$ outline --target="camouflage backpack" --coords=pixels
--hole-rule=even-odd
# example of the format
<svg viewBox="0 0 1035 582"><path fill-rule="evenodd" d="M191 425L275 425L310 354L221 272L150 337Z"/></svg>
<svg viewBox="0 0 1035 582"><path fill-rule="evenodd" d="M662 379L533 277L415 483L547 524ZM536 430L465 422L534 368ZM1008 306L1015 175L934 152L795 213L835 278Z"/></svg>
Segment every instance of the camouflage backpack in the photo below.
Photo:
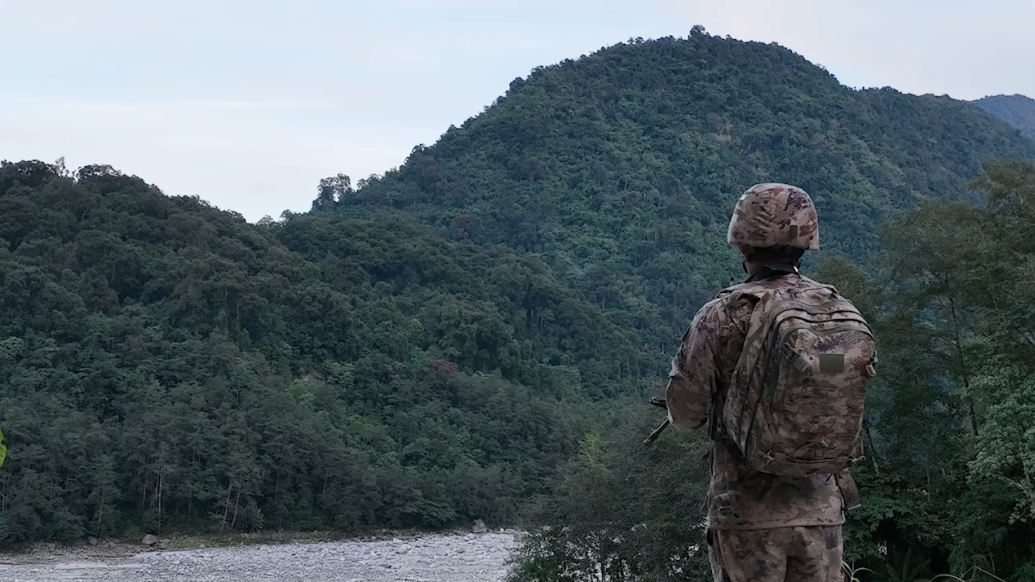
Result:
<svg viewBox="0 0 1035 582"><path fill-rule="evenodd" d="M740 284L723 291L727 305L732 307L748 297L755 298L743 349L733 372L721 411L721 431L738 446L751 466L760 472L791 476L840 473L862 457L861 429L866 384L876 375L876 353L873 332L858 310L833 287L796 275L784 278Z"/></svg>

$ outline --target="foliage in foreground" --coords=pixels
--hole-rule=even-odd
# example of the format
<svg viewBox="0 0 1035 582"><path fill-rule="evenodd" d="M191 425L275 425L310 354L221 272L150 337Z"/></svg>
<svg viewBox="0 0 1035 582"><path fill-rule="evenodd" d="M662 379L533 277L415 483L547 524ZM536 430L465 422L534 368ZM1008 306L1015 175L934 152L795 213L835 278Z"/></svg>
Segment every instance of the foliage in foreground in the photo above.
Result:
<svg viewBox="0 0 1035 582"><path fill-rule="evenodd" d="M915 211L885 225L881 240L887 251L873 261L868 275L844 258L830 258L821 263L813 277L833 283L860 307L877 331L880 353L879 376L868 396L867 459L853 471L862 488L863 507L851 513L846 528L846 561L861 580L915 581L949 574L972 580L1035 581L1035 389L1035 291L1029 276L1035 265L1035 165L1025 162L991 163L976 184L986 194L983 206L927 200ZM571 463L548 511L538 514L539 528L524 549L515 581L564 581L699 580L709 577L705 561L690 560L682 572L667 567L681 552L700 546L700 513L691 503L700 503L706 466L699 458L701 436L666 435L658 442L665 450L644 451L639 443L643 426L629 426L625 431ZM637 505L639 499L653 500L649 507ZM639 532L655 532L654 540Z"/></svg>
<svg viewBox="0 0 1035 582"><path fill-rule="evenodd" d="M709 478L703 459L709 444L698 435L687 438L663 438L646 450L641 442L663 415L654 414L640 415L626 424L632 433L613 432L608 439L591 432L581 441L578 455L565 465L559 485L552 495L536 506L532 522L546 525L532 530L518 556L512 578L516 580L548 580L562 582L589 580L695 580L708 569L702 500Z"/></svg>

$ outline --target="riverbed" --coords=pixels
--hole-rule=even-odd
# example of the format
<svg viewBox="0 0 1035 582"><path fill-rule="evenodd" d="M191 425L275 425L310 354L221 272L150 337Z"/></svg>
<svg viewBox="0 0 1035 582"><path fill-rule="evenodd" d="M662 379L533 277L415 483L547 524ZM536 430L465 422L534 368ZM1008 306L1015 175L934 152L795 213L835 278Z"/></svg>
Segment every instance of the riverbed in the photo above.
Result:
<svg viewBox="0 0 1035 582"><path fill-rule="evenodd" d="M510 558L518 543L515 535L507 533L432 535L411 538L374 541L342 541L307 543L286 543L160 551L136 551L115 555L82 549L4 558L0 568L0 580L7 582L363 582L501 582L506 578Z"/></svg>

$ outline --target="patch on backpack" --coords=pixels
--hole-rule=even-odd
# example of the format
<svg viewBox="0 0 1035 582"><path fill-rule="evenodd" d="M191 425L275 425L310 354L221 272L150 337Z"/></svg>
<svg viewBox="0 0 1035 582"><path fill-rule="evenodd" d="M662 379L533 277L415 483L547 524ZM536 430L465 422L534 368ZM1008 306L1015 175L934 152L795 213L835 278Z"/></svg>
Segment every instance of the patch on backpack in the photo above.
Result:
<svg viewBox="0 0 1035 582"><path fill-rule="evenodd" d="M820 353L820 372L823 374L839 374L845 371L845 354L839 353Z"/></svg>
<svg viewBox="0 0 1035 582"><path fill-rule="evenodd" d="M845 358L844 354L832 353L825 353L823 354L819 354L819 369L822 374L836 374L843 373L845 369Z"/></svg>

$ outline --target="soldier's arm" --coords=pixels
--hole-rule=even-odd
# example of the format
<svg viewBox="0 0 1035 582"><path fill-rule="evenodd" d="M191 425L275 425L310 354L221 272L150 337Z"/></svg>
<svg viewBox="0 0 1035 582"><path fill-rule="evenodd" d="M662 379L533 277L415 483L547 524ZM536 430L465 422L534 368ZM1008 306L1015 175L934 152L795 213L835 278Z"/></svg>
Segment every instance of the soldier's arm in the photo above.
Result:
<svg viewBox="0 0 1035 582"><path fill-rule="evenodd" d="M725 323L725 311L717 300L708 303L699 310L683 338L678 352L673 360L666 392L666 403L671 424L682 431L697 429L704 425L708 420L719 369L717 358L720 331Z"/></svg>

